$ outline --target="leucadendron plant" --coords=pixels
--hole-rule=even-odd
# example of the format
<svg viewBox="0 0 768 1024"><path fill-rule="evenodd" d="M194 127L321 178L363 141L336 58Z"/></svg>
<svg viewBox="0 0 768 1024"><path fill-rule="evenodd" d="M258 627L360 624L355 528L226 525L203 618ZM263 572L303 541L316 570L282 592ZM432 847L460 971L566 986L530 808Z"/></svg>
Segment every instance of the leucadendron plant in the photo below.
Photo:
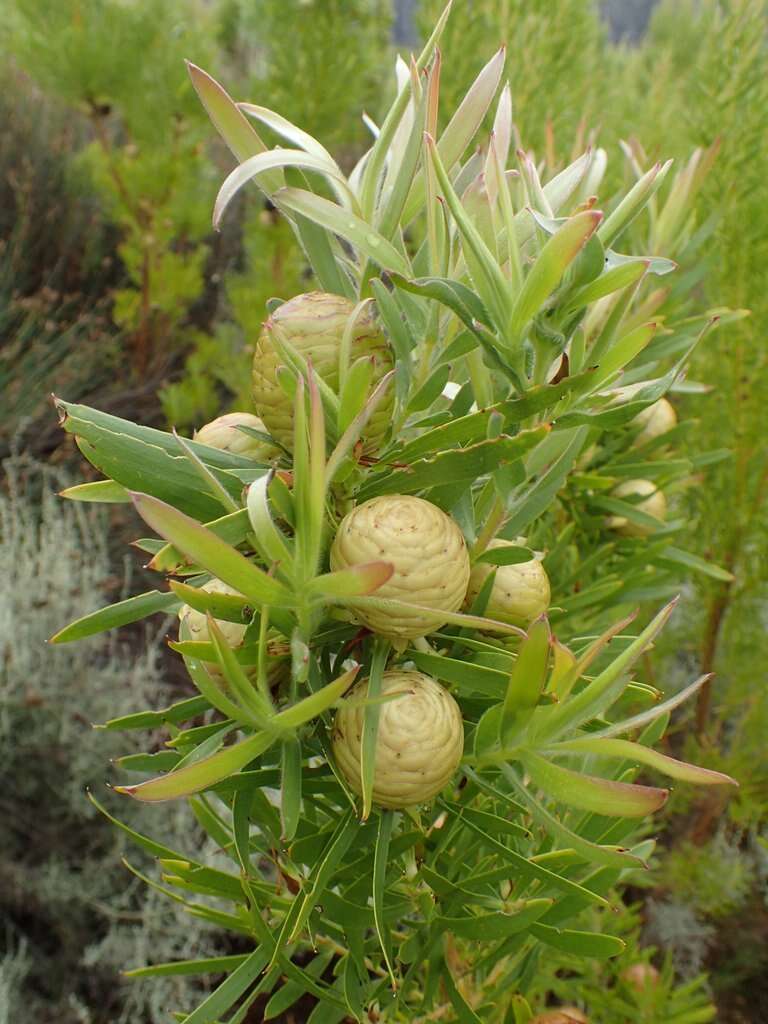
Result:
<svg viewBox="0 0 768 1024"><path fill-rule="evenodd" d="M546 181L530 153L513 153L511 92L503 85L504 51L490 58L455 113L440 116L440 40L447 9L417 60L397 62L397 95L363 158L347 177L320 143L267 107L235 102L207 73L189 66L198 95L238 162L215 201L215 224L244 185L257 186L291 225L314 271L313 290L270 303L255 350L253 415L209 426L191 441L58 400L62 424L105 479L65 491L70 500L131 502L154 536L135 541L158 574L158 588L87 616L60 631L54 642L72 641L158 613L179 615L179 633L172 643L198 693L162 710L145 710L107 722L106 728L165 730L165 747L120 762L130 774L116 792L150 804L186 799L198 823L221 847L218 865L197 863L180 836L177 850L120 826L158 858L162 887L179 906L235 934L241 951L217 958L135 967L133 975L210 974L226 977L198 1007L176 1016L190 1024L243 1023L258 996L268 995L265 1017L275 1017L308 992L317 1002L310 1021L527 1021L541 1009L533 986L540 957L613 957L624 948L604 913L615 885L646 862L654 848L643 821L664 805L668 790L634 780L645 769L688 783L723 785L733 780L654 751L673 710L702 685L702 678L669 697L633 677L633 669L671 614L674 602L645 617L642 629L612 603L610 589L587 605L553 576L566 542L538 547L589 445L643 416L678 381L696 336L644 359L659 324L638 312L639 293L669 261L620 251L625 230L651 203L669 168L656 166L603 210L595 195L603 160L591 149ZM629 494L602 509L605 531L619 512L659 541L645 561L669 564L669 526L652 511L634 510ZM269 150L256 129L262 124L285 143ZM476 138L490 110L494 121L490 138ZM231 424L255 445L233 445ZM582 628L605 618L607 629Z"/></svg>

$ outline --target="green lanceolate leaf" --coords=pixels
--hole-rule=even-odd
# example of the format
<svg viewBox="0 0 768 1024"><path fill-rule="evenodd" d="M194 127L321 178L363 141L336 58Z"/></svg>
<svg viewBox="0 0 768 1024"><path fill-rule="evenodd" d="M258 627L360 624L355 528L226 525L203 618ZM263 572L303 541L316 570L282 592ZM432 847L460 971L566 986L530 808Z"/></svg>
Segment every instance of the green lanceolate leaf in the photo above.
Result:
<svg viewBox="0 0 768 1024"><path fill-rule="evenodd" d="M530 548L512 545L502 547L488 549L480 554L475 561L479 563L487 563L498 566L524 563L534 559L534 553Z"/></svg>
<svg viewBox="0 0 768 1024"><path fill-rule="evenodd" d="M464 627L479 629L485 631L519 636L524 635L522 630L518 627L489 618L476 615L441 611L440 616L445 622ZM351 607L370 607L385 611L391 611L399 614L403 612L414 612L434 614L434 609L426 605L386 598L372 596L349 599L339 599L336 603L347 604Z"/></svg>
<svg viewBox="0 0 768 1024"><path fill-rule="evenodd" d="M457 226L465 253L472 259L475 270L475 284L497 325L504 324L509 308L509 286L495 258L488 248L480 233L466 212L454 190L433 139L427 135L425 140L428 157L431 162L441 190Z"/></svg>
<svg viewBox="0 0 768 1024"><path fill-rule="evenodd" d="M708 680L712 678L712 673L703 675L672 697L660 704L656 705L650 709L603 729L590 733L590 737L610 737L619 736L645 726L668 714L693 696Z"/></svg>
<svg viewBox="0 0 768 1024"><path fill-rule="evenodd" d="M577 289L567 300L567 310L574 311L580 309L605 296L621 290L634 284L645 274L649 265L641 260L629 262L612 268L582 287Z"/></svg>
<svg viewBox="0 0 768 1024"><path fill-rule="evenodd" d="M381 494L410 494L440 486L449 481L453 483L464 480L474 480L479 476L488 474L521 458L546 436L550 429L546 424L519 432L514 438L503 435L460 448L449 449L436 455L432 458L417 460L405 469L392 471L380 477L374 477L360 489L360 501Z"/></svg>
<svg viewBox="0 0 768 1024"><path fill-rule="evenodd" d="M345 367L345 362L344 356L340 356L340 398L338 427L342 435L362 409L369 394L373 378L374 364L374 357L362 356L357 359L349 366ZM345 338L350 335L349 339L351 347L351 334L348 323L345 333ZM355 320L350 317L350 322L354 328ZM349 353L345 355L348 362ZM341 367L345 369L342 376Z"/></svg>
<svg viewBox="0 0 768 1024"><path fill-rule="evenodd" d="M408 655L421 670L442 680L453 684L460 690L468 694L483 694L500 700L508 684L508 675L501 671L474 664L472 662L446 657L442 655L413 650Z"/></svg>
<svg viewBox="0 0 768 1024"><path fill-rule="evenodd" d="M205 665L194 657L184 656L185 664L192 680L202 695L209 703L227 718L242 725L251 726L255 724L254 716L247 710L242 708L228 697L224 690L218 686L211 677Z"/></svg>
<svg viewBox="0 0 768 1024"><path fill-rule="evenodd" d="M520 645L516 662L510 674L505 696L500 726L500 738L503 746L515 731L517 713L535 708L543 691L547 676L550 646L550 629L546 619L542 618L532 624L525 639Z"/></svg>
<svg viewBox="0 0 768 1024"><path fill-rule="evenodd" d="M659 557L660 562L674 566L681 566L722 582L732 582L734 578L733 574L727 570L711 562L689 552L673 547L666 547Z"/></svg>
<svg viewBox="0 0 768 1024"><path fill-rule="evenodd" d="M276 580L268 575L206 528L173 507L148 495L137 493L132 495L134 506L148 525L190 558L258 604L282 607L290 607L293 603L292 593Z"/></svg>
<svg viewBox="0 0 768 1024"><path fill-rule="evenodd" d="M477 133L498 89L505 64L506 49L502 46L481 71L471 86L437 142L437 148L444 165L449 172L461 158ZM409 223L418 212L424 201L424 184L422 179L413 185L403 216L404 223Z"/></svg>
<svg viewBox="0 0 768 1024"><path fill-rule="evenodd" d="M223 139L239 162L268 149L241 111L219 83L203 70L187 61L187 68L196 91L211 120ZM272 189L280 186L282 180L280 175L273 172L269 179Z"/></svg>
<svg viewBox="0 0 768 1024"><path fill-rule="evenodd" d="M675 599L661 610L639 636L580 692L555 708L548 709L542 715L540 724L536 731L537 742L556 738L566 729L576 729L609 707L623 691L628 681L625 675L663 627L674 609L678 599Z"/></svg>
<svg viewBox="0 0 768 1024"><path fill-rule="evenodd" d="M529 830L516 822L492 813L461 805L448 800L442 800L441 805L446 807L454 813L471 820L486 831L502 835L515 835L530 838L531 834ZM511 800L505 800L505 804L509 807L511 812L516 812L517 804ZM521 806L520 810L525 811Z"/></svg>
<svg viewBox="0 0 768 1024"><path fill-rule="evenodd" d="M358 670L355 666L338 679L271 718L271 732L261 731L227 748L161 777L131 787L114 787L119 791L142 801L157 802L189 795L210 788L238 771L267 750L284 731L293 730L314 718L332 706L351 684Z"/></svg>
<svg viewBox="0 0 768 1024"><path fill-rule="evenodd" d="M556 679L551 679L549 688L562 700L570 693L574 686L594 661L607 647L609 643L629 625L634 621L635 613L619 621L602 633L577 659L567 650L561 651L559 671Z"/></svg>
<svg viewBox="0 0 768 1024"><path fill-rule="evenodd" d="M505 538L513 539L546 509L554 496L561 488L582 450L587 434L587 429L582 427L566 433L565 446L560 454L530 487L526 487L519 498L512 503L509 520L500 535Z"/></svg>
<svg viewBox="0 0 768 1024"><path fill-rule="evenodd" d="M194 960L182 960L125 970L124 975L131 978L197 975L206 975L224 973L231 973L248 959L247 954L205 958Z"/></svg>
<svg viewBox="0 0 768 1024"><path fill-rule="evenodd" d="M130 496L126 488L112 480L102 480L76 485L66 488L60 492L60 496L70 500L83 502L124 503L130 502Z"/></svg>
<svg viewBox="0 0 768 1024"><path fill-rule="evenodd" d="M489 942L507 938L512 935L525 931L552 906L554 900L541 898L522 901L513 904L502 912L494 913L482 913L460 917L437 917L434 923L449 933L473 940Z"/></svg>
<svg viewBox="0 0 768 1024"><path fill-rule="evenodd" d="M663 164L658 163L645 174L635 185L617 207L605 220L598 231L598 235L606 250L643 209L663 182L672 164L670 160Z"/></svg>
<svg viewBox="0 0 768 1024"><path fill-rule="evenodd" d="M656 812L668 799L667 790L597 778L563 768L528 750L519 755L533 782L556 801L605 816L626 817L644 817Z"/></svg>
<svg viewBox="0 0 768 1024"><path fill-rule="evenodd" d="M268 501L268 491L272 478L272 473L255 481L248 489L246 505L249 518L260 552L267 561L280 564L290 577L293 567L293 552L288 538L282 533L273 520Z"/></svg>
<svg viewBox="0 0 768 1024"><path fill-rule="evenodd" d="M391 270L409 276L410 270L408 259L385 238L358 216L336 204L304 189L284 187L275 194L275 202L293 213L300 214L319 226L344 238L363 256L386 270Z"/></svg>
<svg viewBox="0 0 768 1024"><path fill-rule="evenodd" d="M272 733L259 732L233 745L167 775L133 786L115 786L116 791L124 793L144 802L159 802L201 792L240 770L270 747L276 738Z"/></svg>
<svg viewBox="0 0 768 1024"><path fill-rule="evenodd" d="M598 933L560 929L534 922L531 926L531 933L542 942L564 952L570 953L581 957L608 958L620 955L625 949L624 941L616 937Z"/></svg>
<svg viewBox="0 0 768 1024"><path fill-rule="evenodd" d="M189 442L180 436L174 428L172 432L178 445L185 455L187 459L196 471L203 484L205 490L218 499L221 505L228 514L237 514L240 509L240 505L230 494L212 470L208 468L199 456L192 448Z"/></svg>
<svg viewBox="0 0 768 1024"><path fill-rule="evenodd" d="M283 740L281 756L281 788L280 815L282 828L281 839L285 842L291 843L296 834L300 819L302 800L302 745L299 737L290 737Z"/></svg>
<svg viewBox="0 0 768 1024"><path fill-rule="evenodd" d="M364 709L363 725L360 752L360 764L362 799L362 821L368 820L372 807L377 747L377 739L381 705L376 699L381 695L382 679L391 646L389 641L377 636L374 641L373 656L367 690L367 695L370 701Z"/></svg>
<svg viewBox="0 0 768 1024"><path fill-rule="evenodd" d="M528 274L510 315L507 338L507 344L514 348L519 345L525 327L559 283L565 271L597 228L603 215L597 211L586 211L571 218L547 241Z"/></svg>
<svg viewBox="0 0 768 1024"><path fill-rule="evenodd" d="M335 680L276 715L273 724L279 729L295 729L318 716L333 707L352 684L359 670L359 666L354 666Z"/></svg>
<svg viewBox="0 0 768 1024"><path fill-rule="evenodd" d="M341 252L336 238L312 220L296 210L283 209L273 193L272 200L289 221L293 222L296 234L309 263L321 287L330 293L343 295L352 298L356 296L356 291L346 267L342 266ZM285 180L287 185L299 188L307 183L305 177L301 171L295 168L285 168Z"/></svg>
<svg viewBox="0 0 768 1024"><path fill-rule="evenodd" d="M51 637L49 642L55 644L66 643L79 640L125 625L138 621L150 615L160 612L171 614L179 608L181 603L178 597L173 593L151 591L106 607L82 617L62 629Z"/></svg>
<svg viewBox="0 0 768 1024"><path fill-rule="evenodd" d="M734 779L723 773L677 760L643 745L622 739L584 737L555 744L550 749L550 754L565 753L582 753L604 758L630 761L646 765L672 778L696 784L711 785L738 784Z"/></svg>
<svg viewBox="0 0 768 1024"><path fill-rule="evenodd" d="M334 162L325 157L296 150L277 148L254 156L247 159L231 172L220 188L214 205L213 220L213 228L219 228L226 209L244 185L263 176L265 172L276 168L295 167L319 173L325 177L341 202L353 208L357 206L356 200L340 170Z"/></svg>
<svg viewBox="0 0 768 1024"><path fill-rule="evenodd" d="M363 392L362 397L364 401L363 407L345 428L347 410L340 408L339 417L339 425L343 432L326 465L326 487L331 484L344 464L344 460L351 454L371 418L385 396L388 389L394 378L396 371L390 371L377 384L370 396L366 398L367 390ZM346 382L351 381L352 373Z"/></svg>
<svg viewBox="0 0 768 1024"><path fill-rule="evenodd" d="M64 402L56 398L61 424L66 431L74 435L84 456L106 476L130 490L145 492L170 503L202 521L221 517L221 501L201 488L199 474L179 448L178 441L172 434L141 426L88 407ZM212 471L230 496L237 499L242 488L240 481L228 471L259 469L259 465L252 460L190 441L190 447Z"/></svg>
<svg viewBox="0 0 768 1024"><path fill-rule="evenodd" d="M384 462L411 462L430 453L440 453L459 445L479 441L488 437L489 426L493 416L498 414L503 424L503 429L507 430L531 416L554 408L558 402L572 390L583 387L593 376L589 371L576 377L564 380L555 385L545 385L531 388L524 396L495 404L485 409L459 417L439 426L432 427L426 432L385 457Z"/></svg>
<svg viewBox="0 0 768 1024"><path fill-rule="evenodd" d="M204 523L206 527L231 546L237 546L246 540L250 526L246 508ZM183 554L175 549L172 544L164 544L154 551L153 556L147 567L153 570L169 574L178 573L191 566Z"/></svg>
<svg viewBox="0 0 768 1024"><path fill-rule="evenodd" d="M133 843L150 853L153 857L175 859L184 857L184 855L141 834L116 818L88 791L87 797L96 809L116 827L130 838Z"/></svg>
<svg viewBox="0 0 768 1024"><path fill-rule="evenodd" d="M193 697L178 702L167 708L156 711L142 711L109 720L101 726L94 727L117 731L151 728L159 728L170 723L176 724L193 718L210 709L210 703L203 697Z"/></svg>
<svg viewBox="0 0 768 1024"><path fill-rule="evenodd" d="M264 1010L264 1021L272 1020L279 1017L287 1011L309 990L303 978L299 980L290 980L283 983L281 987L277 989L269 1000ZM314 957L306 968L306 976L316 979L321 976L327 968L333 955L332 951L328 951ZM326 993L321 987L320 991L324 997ZM336 1009L337 1005L335 1002L330 1005Z"/></svg>
<svg viewBox="0 0 768 1024"><path fill-rule="evenodd" d="M299 908L288 937L288 941L296 941L303 930L311 913L331 879L334 872L350 847L360 827L351 810L342 816L336 829L327 844L318 863L306 895L297 897ZM276 946L276 951L280 951L282 934Z"/></svg>
<svg viewBox="0 0 768 1024"><path fill-rule="evenodd" d="M412 396L408 404L406 411L409 415L431 407L438 397L443 394L445 386L448 382L452 369L451 364L443 364L435 369L420 388Z"/></svg>
<svg viewBox="0 0 768 1024"><path fill-rule="evenodd" d="M470 328L475 321L491 328L492 322L488 310L478 295L469 287L458 281L434 277L409 280L398 274L391 274L390 278L396 286L408 292L438 301L456 314L463 323Z"/></svg>
<svg viewBox="0 0 768 1024"><path fill-rule="evenodd" d="M526 858L488 835L471 821L467 819L466 823L467 827L480 836L484 844L512 864L521 878L541 881L545 886L587 899L589 902L607 906L609 902L601 896L543 866L535 861Z"/></svg>
<svg viewBox="0 0 768 1024"><path fill-rule="evenodd" d="M236 968L218 988L208 996L200 1006L185 1018L185 1024L216 1024L223 1014L227 1012L257 979L268 963L269 953L260 945L240 966Z"/></svg>
<svg viewBox="0 0 768 1024"><path fill-rule="evenodd" d="M482 1024L482 1020L472 1009L457 988L452 976L451 971L447 963L443 963L441 976L457 1018L460 1024Z"/></svg>
<svg viewBox="0 0 768 1024"><path fill-rule="evenodd" d="M246 102L241 102L236 105L245 114L265 124L281 136L303 150L325 159L330 163L334 163L332 156L322 144L312 136L278 113L266 107Z"/></svg>
<svg viewBox="0 0 768 1024"><path fill-rule="evenodd" d="M369 217L373 214L382 171L393 139L412 96L412 87L410 83L400 89L396 98L389 110L364 168L360 192L364 215ZM419 56L414 63L414 70L418 73L424 69L434 53L450 13L451 0L443 11Z"/></svg>
<svg viewBox="0 0 768 1024"><path fill-rule="evenodd" d="M636 328L616 342L600 360L595 372L593 380L593 389L597 390L638 355L649 343L655 334L657 327L657 323L647 323Z"/></svg>
<svg viewBox="0 0 768 1024"><path fill-rule="evenodd" d="M390 810L381 810L379 817L377 835L374 853L373 882L373 912L378 939L390 978L393 990L397 987L391 958L389 929L384 918L384 906L387 869L389 865L389 851L394 821L394 812Z"/></svg>
<svg viewBox="0 0 768 1024"><path fill-rule="evenodd" d="M555 841L561 847L572 850L587 862L601 864L619 869L635 867L643 863L624 850L614 847L599 845L585 838L565 825L532 794L529 787L522 782L513 768L503 764L502 769L503 774L516 790L521 799L528 808L533 818Z"/></svg>
<svg viewBox="0 0 768 1024"><path fill-rule="evenodd" d="M232 622L245 623L251 620L252 611L246 599L239 596L208 591L201 587L195 587L171 580L170 586L172 591L180 601L205 614L210 613L214 618Z"/></svg>
<svg viewBox="0 0 768 1024"><path fill-rule="evenodd" d="M271 726L272 707L268 699L254 688L232 649L228 645L221 629L209 612L207 618L207 627L216 656L223 672L228 688L244 711L247 720L258 729L269 731ZM235 716L242 720L242 711L240 716Z"/></svg>
<svg viewBox="0 0 768 1024"><path fill-rule="evenodd" d="M383 561L362 564L316 577L307 584L306 591L310 597L322 599L333 598L347 598L372 594L391 578L395 569L392 563Z"/></svg>
<svg viewBox="0 0 768 1024"><path fill-rule="evenodd" d="M527 1001L524 996L517 994L512 997L511 1006L513 1014L513 1018L508 1024L529 1024L533 1017L533 1014Z"/></svg>

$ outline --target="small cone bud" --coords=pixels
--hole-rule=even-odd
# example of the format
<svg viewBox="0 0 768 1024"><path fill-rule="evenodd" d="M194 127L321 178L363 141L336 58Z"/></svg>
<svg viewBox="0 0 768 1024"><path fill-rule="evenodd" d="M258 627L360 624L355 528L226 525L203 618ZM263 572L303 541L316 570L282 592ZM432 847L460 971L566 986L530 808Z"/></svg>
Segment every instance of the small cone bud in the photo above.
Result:
<svg viewBox="0 0 768 1024"><path fill-rule="evenodd" d="M630 987L639 992L658 985L660 978L659 972L653 965L645 963L637 963L632 965L622 972L621 979Z"/></svg>
<svg viewBox="0 0 768 1024"><path fill-rule="evenodd" d="M643 479L634 479L626 481L613 490L613 496L622 499L632 498L638 496L643 499L638 502L632 502L639 510L648 514L663 522L666 518L667 510L666 498L653 482ZM607 520L607 525L623 536L632 537L644 537L653 533L653 528L621 516L612 516Z"/></svg>
<svg viewBox="0 0 768 1024"><path fill-rule="evenodd" d="M278 455L278 448L237 428L244 426L266 433L266 427L260 418L247 412L233 412L219 417L201 427L194 435L195 441L218 449L262 461L266 461Z"/></svg>
<svg viewBox="0 0 768 1024"><path fill-rule="evenodd" d="M179 612L180 623L185 624L190 633L189 640L200 642L210 642L210 635L206 614L193 608L188 605L184 605ZM246 623L238 623L225 620L215 619L216 624L220 629L228 645L233 648L237 648L242 644L247 627ZM212 579L201 588L207 593L242 597L239 592L219 579Z"/></svg>
<svg viewBox="0 0 768 1024"><path fill-rule="evenodd" d="M189 640L199 642L209 642L211 638L206 614L185 604L178 612L180 625L185 625L189 632ZM267 663L267 677L270 684L275 684L283 678L289 668L289 649L285 644L268 644ZM248 625L221 619L214 619L229 647L236 649L242 645ZM218 579L214 578L204 585L202 589L208 593L242 597L241 593ZM210 676L217 682L223 682L223 674L218 663L205 662L205 666ZM244 666L248 676L255 676L257 670L256 666ZM276 633L271 631L273 641Z"/></svg>
<svg viewBox="0 0 768 1024"><path fill-rule="evenodd" d="M635 446L644 444L670 431L677 423L677 415L675 409L666 398L661 398L637 415L632 421L632 425L641 428L634 441Z"/></svg>
<svg viewBox="0 0 768 1024"><path fill-rule="evenodd" d="M495 579L484 614L491 618L517 625L527 625L546 611L549 606L551 594L548 576L539 559L532 559L527 562L496 566L486 562L479 562L472 568L466 602L468 608L473 603L490 573L496 569ZM510 541L495 539L487 547L496 548L515 545Z"/></svg>

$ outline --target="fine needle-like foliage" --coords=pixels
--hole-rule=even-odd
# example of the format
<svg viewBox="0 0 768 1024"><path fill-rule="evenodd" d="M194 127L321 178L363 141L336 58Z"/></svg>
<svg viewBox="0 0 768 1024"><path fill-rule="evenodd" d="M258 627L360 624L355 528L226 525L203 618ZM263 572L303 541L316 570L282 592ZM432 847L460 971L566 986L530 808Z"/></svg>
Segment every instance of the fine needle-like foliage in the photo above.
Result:
<svg viewBox="0 0 768 1024"><path fill-rule="evenodd" d="M261 424L228 425L255 445L237 445L217 427L212 444L179 438L57 399L62 424L105 479L66 491L73 500L131 502L152 534L136 541L158 573L158 588L96 612L60 630L53 641L66 643L161 612L180 612L178 651L199 694L161 711L140 711L106 723L108 729L167 728L166 748L132 758L121 794L151 804L184 798L222 853L217 867L196 863L182 837L174 849L132 832L159 859L162 889L184 909L238 935L243 952L224 957L137 967L134 974L225 974L224 980L198 1007L176 1018L192 1024L241 1023L260 994L270 994L265 1016L276 1016L307 992L318 1001L310 1021L387 1020L529 1021L538 963L554 956L613 958L625 948L610 926L611 887L646 863L654 847L643 821L664 805L669 790L636 777L663 774L680 784L725 785L734 780L655 751L673 710L702 686L705 676L668 697L632 676L674 609L674 598L639 621L633 607L665 592L688 571L723 572L678 546L664 491L687 467L656 462L652 453L673 441L671 428L647 436L665 394L680 382L688 357L715 317L696 313L668 321L659 314L658 288L676 266L664 253L664 225L683 211L696 170L632 163L636 179L624 194L599 199L606 154L591 148L553 175L514 142L512 93L503 80L504 50L492 54L455 110L440 111L441 35L450 12L446 8L419 57L396 65L397 93L368 151L347 175L320 141L262 103L236 103L204 69L189 65L194 88L237 163L216 197L213 223L220 225L237 193L259 189L290 224L311 265L317 291L270 302L254 360L254 400ZM641 223L648 247L634 251ZM268 149L264 129L282 140Z"/></svg>

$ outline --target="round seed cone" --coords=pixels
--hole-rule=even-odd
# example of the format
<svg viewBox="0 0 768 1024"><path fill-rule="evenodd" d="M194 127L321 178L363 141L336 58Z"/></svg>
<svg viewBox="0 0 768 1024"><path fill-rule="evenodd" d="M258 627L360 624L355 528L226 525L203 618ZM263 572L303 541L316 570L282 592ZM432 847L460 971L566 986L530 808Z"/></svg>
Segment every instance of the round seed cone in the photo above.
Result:
<svg viewBox="0 0 768 1024"><path fill-rule="evenodd" d="M261 461L267 461L279 453L276 447L243 432L237 427L244 426L263 432L268 432L266 426L258 416L245 412L233 412L221 416L206 424L193 434L194 440L211 447L252 458Z"/></svg>
<svg viewBox="0 0 768 1024"><path fill-rule="evenodd" d="M338 570L373 561L390 561L395 568L392 577L371 596L393 599L429 607L434 613L417 610L390 611L367 607L356 610L357 617L372 630L393 640L415 638L439 629L447 620L442 612L455 612L461 607L469 580L470 564L464 537L456 523L439 508L426 500L414 496L384 495L370 500L354 508L341 522L331 549L330 558L332 570Z"/></svg>
<svg viewBox="0 0 768 1024"><path fill-rule="evenodd" d="M640 413L632 420L632 424L640 428L640 431L635 439L634 445L640 445L652 440L672 429L677 423L677 414L671 403L665 398L661 398Z"/></svg>
<svg viewBox="0 0 768 1024"><path fill-rule="evenodd" d="M477 596L489 574L496 568L496 575L485 613L489 617L516 625L527 625L546 611L549 606L551 594L549 579L541 562L537 558L525 562L495 567L491 563L479 562L472 568L466 602L469 607ZM514 545L511 541L496 539L489 543L489 549Z"/></svg>
<svg viewBox="0 0 768 1024"><path fill-rule="evenodd" d="M179 612L180 623L185 624L189 630L191 640L199 642L208 642L210 638L207 617L204 613L184 604ZM247 627L246 623L238 623L219 619L214 620L220 629L228 645L233 648L237 648L242 644ZM242 597L239 592L219 579L212 579L201 588L208 593Z"/></svg>
<svg viewBox="0 0 768 1024"><path fill-rule="evenodd" d="M666 520L667 504L664 493L651 481L643 479L632 479L624 482L614 489L612 493L616 498L626 498L636 496L647 496L635 504L638 509L662 521ZM631 537L644 537L649 535L653 532L651 528L621 516L611 516L608 520L608 526L624 536Z"/></svg>
<svg viewBox="0 0 768 1024"><path fill-rule="evenodd" d="M339 362L342 339L355 304L341 296L318 291L295 296L276 309L265 322L256 345L253 364L253 396L256 409L272 436L290 450L293 446L294 402L285 392L278 381L278 369L285 364L275 344L275 337L289 345L312 364L314 371L336 392L339 387ZM363 356L369 356L374 362L373 386L393 367L392 352L385 337L375 319L372 308L368 307L357 319L350 349L350 365ZM374 413L363 434L366 450L376 450L389 429L393 406L391 389Z"/></svg>
<svg viewBox="0 0 768 1024"><path fill-rule="evenodd" d="M383 673L382 694L402 693L401 697L381 705L376 750L373 801L384 808L401 808L428 802L443 789L454 775L463 752L463 725L460 709L451 695L435 681L422 673L393 670ZM336 715L332 740L336 762L353 790L361 795L360 749L364 715L364 705L342 707ZM358 682L348 696L359 697L367 695L368 679Z"/></svg>

